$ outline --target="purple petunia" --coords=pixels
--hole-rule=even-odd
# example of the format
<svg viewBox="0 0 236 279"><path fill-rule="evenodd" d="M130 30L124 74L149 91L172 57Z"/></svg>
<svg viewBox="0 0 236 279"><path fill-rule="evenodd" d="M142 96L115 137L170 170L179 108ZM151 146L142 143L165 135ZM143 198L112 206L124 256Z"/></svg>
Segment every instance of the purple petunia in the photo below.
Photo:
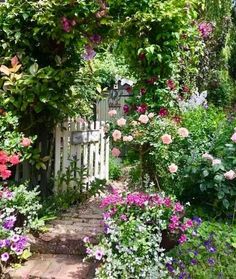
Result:
<svg viewBox="0 0 236 279"><path fill-rule="evenodd" d="M97 260L101 260L104 255L104 251L100 249L97 249L95 252L95 257Z"/></svg>
<svg viewBox="0 0 236 279"><path fill-rule="evenodd" d="M9 254L6 252L2 254L1 257L1 261L6 262L7 262L9 258Z"/></svg>
<svg viewBox="0 0 236 279"><path fill-rule="evenodd" d="M215 264L215 260L213 258L209 258L208 260L208 264L211 266L213 266Z"/></svg>
<svg viewBox="0 0 236 279"><path fill-rule="evenodd" d="M16 217L15 216L11 216L9 217L8 217L5 219L3 223L3 227L7 230L9 230L13 228L16 221Z"/></svg>

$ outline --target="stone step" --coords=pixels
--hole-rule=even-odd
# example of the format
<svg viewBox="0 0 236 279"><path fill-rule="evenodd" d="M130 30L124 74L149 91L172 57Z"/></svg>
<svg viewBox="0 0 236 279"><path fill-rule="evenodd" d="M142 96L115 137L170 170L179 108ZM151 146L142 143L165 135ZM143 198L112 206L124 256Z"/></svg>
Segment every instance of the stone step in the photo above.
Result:
<svg viewBox="0 0 236 279"><path fill-rule="evenodd" d="M21 267L18 269L13 270L9 270L8 277L12 279L90 279L94 278L96 263L84 262L81 257L69 255L59 255L44 254L40 255L35 255L30 259Z"/></svg>
<svg viewBox="0 0 236 279"><path fill-rule="evenodd" d="M46 254L59 254L76 255L85 256L86 249L84 244L83 239L86 236L90 237L92 243L96 244L100 233L103 233L102 211L98 206L91 205L91 204L84 208L74 208L67 212L63 214L57 219L52 221L47 224L47 232L36 235L29 235L29 241L31 245L31 251L35 253Z"/></svg>

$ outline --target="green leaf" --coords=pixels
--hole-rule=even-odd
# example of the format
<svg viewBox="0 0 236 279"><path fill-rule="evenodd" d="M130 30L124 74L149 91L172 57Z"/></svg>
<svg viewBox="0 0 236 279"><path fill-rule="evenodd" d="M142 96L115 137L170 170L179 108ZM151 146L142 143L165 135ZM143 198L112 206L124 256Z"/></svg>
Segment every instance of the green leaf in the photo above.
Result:
<svg viewBox="0 0 236 279"><path fill-rule="evenodd" d="M31 65L29 69L30 73L33 75L35 75L37 73L38 69L38 65L39 64L35 63Z"/></svg>

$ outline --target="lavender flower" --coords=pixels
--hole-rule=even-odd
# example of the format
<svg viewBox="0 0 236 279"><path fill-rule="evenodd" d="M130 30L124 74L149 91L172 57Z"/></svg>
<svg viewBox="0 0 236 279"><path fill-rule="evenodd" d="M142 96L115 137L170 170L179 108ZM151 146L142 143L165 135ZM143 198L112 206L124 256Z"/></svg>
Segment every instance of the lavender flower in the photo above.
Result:
<svg viewBox="0 0 236 279"><path fill-rule="evenodd" d="M91 42L95 44L99 44L100 43L102 39L100 35L96 34L93 35L89 38Z"/></svg>
<svg viewBox="0 0 236 279"><path fill-rule="evenodd" d="M9 254L6 252L2 254L1 257L1 261L6 262L7 262L9 258Z"/></svg>
<svg viewBox="0 0 236 279"><path fill-rule="evenodd" d="M15 216L11 216L9 217L8 217L5 219L3 223L3 227L7 230L9 230L13 228L16 221L16 217Z"/></svg>
<svg viewBox="0 0 236 279"><path fill-rule="evenodd" d="M104 255L104 251L100 249L97 249L95 252L95 257L97 260L101 260Z"/></svg>
<svg viewBox="0 0 236 279"><path fill-rule="evenodd" d="M82 57L85 61L89 61L93 59L96 55L96 53L92 47L93 46L87 45L85 47L85 52L82 56Z"/></svg>

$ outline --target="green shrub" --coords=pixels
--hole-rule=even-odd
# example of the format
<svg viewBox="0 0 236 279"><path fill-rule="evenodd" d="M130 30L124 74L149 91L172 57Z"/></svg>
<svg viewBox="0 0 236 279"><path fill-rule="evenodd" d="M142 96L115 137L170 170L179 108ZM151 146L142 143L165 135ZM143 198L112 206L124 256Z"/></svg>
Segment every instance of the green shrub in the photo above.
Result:
<svg viewBox="0 0 236 279"><path fill-rule="evenodd" d="M120 160L113 157L110 157L109 164L109 179L113 180L117 180L121 177L122 173L122 165Z"/></svg>

